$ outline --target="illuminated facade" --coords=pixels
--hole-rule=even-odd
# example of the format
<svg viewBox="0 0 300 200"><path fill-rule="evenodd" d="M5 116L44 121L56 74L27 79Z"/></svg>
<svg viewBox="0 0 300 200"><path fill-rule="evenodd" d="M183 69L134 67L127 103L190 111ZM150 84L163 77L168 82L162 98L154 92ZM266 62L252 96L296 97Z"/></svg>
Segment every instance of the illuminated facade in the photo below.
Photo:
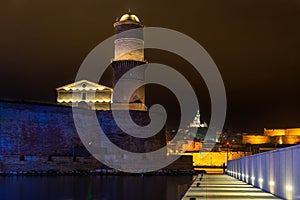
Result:
<svg viewBox="0 0 300 200"><path fill-rule="evenodd" d="M189 127L194 127L198 128L200 127L205 128L203 127L208 127L207 124L208 123L206 123L202 120L201 119L199 110L198 110L196 115L193 121L190 123Z"/></svg>
<svg viewBox="0 0 300 200"><path fill-rule="evenodd" d="M120 92L117 96L113 94L113 99L114 109L123 110L129 109L132 110L139 110L144 111L148 109L145 105L145 86L141 87L134 91L131 96L127 96L126 91L130 91L137 83L144 85L144 76L147 62L144 59L144 53L143 28L144 26L141 22L137 16L129 13L130 14L125 14L113 24L116 33L115 46L115 55L113 60L111 64L113 71L113 83L114 88L117 82L121 88ZM126 75L124 74L137 66L141 66L139 69ZM132 29L137 29L133 32L128 31ZM122 80L120 78L123 76Z"/></svg>
<svg viewBox="0 0 300 200"><path fill-rule="evenodd" d="M86 80L82 80L77 82L60 87L56 89L57 91L57 100L58 104L63 105L69 106L82 107L91 109L96 110L109 110L110 108L111 103L112 99L112 94L113 90L111 88L101 85Z"/></svg>
<svg viewBox="0 0 300 200"><path fill-rule="evenodd" d="M300 142L300 128L282 129L266 129L265 127L264 131L264 135L245 135L244 134L242 143L245 144L277 144L282 145L280 144L286 145L290 145L299 144Z"/></svg>

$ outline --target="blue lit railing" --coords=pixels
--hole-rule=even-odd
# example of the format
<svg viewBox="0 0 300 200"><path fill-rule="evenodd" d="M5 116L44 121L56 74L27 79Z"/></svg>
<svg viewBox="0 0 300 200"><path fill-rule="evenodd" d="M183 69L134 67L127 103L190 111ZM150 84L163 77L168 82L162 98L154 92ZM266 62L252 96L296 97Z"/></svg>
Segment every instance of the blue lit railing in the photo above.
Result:
<svg viewBox="0 0 300 200"><path fill-rule="evenodd" d="M256 187L260 188L265 191L269 192L279 197L286 199L300 199L300 145L291 147L285 148L273 151L266 152L250 156L228 161L228 169L227 173L232 176Z"/></svg>

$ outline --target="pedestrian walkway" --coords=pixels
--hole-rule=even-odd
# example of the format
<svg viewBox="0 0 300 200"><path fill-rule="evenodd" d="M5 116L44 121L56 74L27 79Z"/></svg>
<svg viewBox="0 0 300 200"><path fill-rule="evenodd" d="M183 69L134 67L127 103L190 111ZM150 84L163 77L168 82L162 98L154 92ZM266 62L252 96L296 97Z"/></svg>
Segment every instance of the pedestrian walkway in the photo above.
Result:
<svg viewBox="0 0 300 200"><path fill-rule="evenodd" d="M220 200L225 199L241 199L245 200L252 199L258 200L259 199L263 200L274 199L280 199L269 193L265 192L258 188L256 188L251 185L249 185L230 176L221 174L222 175L216 175L204 174L203 176L199 175L188 190L182 199L183 200L189 200L212 199L216 199Z"/></svg>

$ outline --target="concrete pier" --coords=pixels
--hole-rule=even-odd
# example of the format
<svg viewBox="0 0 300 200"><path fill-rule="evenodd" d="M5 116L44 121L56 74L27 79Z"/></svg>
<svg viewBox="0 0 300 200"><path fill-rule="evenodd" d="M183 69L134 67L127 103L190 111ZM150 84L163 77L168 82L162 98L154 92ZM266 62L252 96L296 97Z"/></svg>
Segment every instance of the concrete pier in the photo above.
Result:
<svg viewBox="0 0 300 200"><path fill-rule="evenodd" d="M225 199L241 199L245 200L250 199L254 199L258 200L259 199L263 200L272 199L280 199L269 193L265 192L258 188L254 187L227 175L220 175L204 174L203 176L199 175L188 190L182 199L183 200L188 200L211 199L216 199L220 200Z"/></svg>

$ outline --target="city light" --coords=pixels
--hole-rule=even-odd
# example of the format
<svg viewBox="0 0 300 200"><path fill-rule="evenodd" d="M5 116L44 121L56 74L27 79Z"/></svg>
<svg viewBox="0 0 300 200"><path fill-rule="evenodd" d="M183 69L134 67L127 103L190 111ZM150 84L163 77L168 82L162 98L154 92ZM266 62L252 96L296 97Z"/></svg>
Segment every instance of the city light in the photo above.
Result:
<svg viewBox="0 0 300 200"><path fill-rule="evenodd" d="M274 181L270 181L269 184L270 186L274 186L275 184L275 182Z"/></svg>
<svg viewBox="0 0 300 200"><path fill-rule="evenodd" d="M287 191L292 191L293 189L294 188L290 185L287 185L286 188Z"/></svg>

